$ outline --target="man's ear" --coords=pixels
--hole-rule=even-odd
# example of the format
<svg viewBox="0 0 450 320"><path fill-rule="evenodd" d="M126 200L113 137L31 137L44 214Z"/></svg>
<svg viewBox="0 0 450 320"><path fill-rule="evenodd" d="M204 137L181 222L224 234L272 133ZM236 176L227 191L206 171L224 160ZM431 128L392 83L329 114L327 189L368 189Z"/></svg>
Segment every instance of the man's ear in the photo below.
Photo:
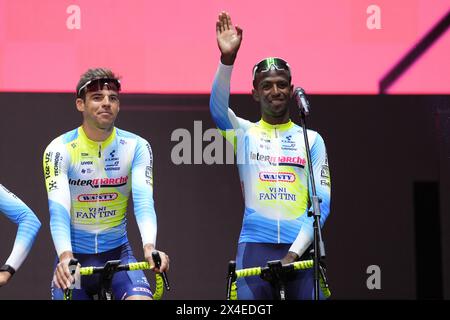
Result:
<svg viewBox="0 0 450 320"><path fill-rule="evenodd" d="M83 112L84 112L85 108L85 104L83 99L79 98L77 98L76 101L76 106L78 111Z"/></svg>
<svg viewBox="0 0 450 320"><path fill-rule="evenodd" d="M253 87L252 92L253 99L257 102L261 101L260 100L260 97L258 92Z"/></svg>
<svg viewBox="0 0 450 320"><path fill-rule="evenodd" d="M292 83L290 86L290 97L291 99L294 95L294 86Z"/></svg>

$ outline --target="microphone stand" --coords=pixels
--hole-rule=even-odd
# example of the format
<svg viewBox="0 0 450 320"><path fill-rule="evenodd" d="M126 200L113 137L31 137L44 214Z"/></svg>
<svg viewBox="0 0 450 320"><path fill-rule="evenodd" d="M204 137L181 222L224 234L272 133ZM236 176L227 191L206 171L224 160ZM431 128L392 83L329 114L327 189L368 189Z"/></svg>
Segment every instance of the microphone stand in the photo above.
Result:
<svg viewBox="0 0 450 320"><path fill-rule="evenodd" d="M309 217L313 216L314 220L313 224L314 230L314 239L313 243L314 253L313 261L314 271L314 300L319 300L319 294L320 286L319 273L322 272L323 278L324 283L325 281L325 286L327 286L324 272L320 268L321 259L325 258L325 250L320 227L320 205L321 199L317 195L315 182L313 168L311 160L311 153L308 139L307 135L306 122L306 113L304 109L300 107L300 111L301 125L302 126L305 143L306 153L309 170L309 175L311 184L312 198L311 200L312 204L312 211L307 212Z"/></svg>

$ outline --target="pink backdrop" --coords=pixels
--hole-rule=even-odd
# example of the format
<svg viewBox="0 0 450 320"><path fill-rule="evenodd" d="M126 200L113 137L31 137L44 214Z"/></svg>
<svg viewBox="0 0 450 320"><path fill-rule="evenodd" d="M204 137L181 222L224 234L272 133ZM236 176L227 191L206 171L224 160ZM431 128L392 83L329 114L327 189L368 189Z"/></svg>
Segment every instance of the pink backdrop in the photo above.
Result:
<svg viewBox="0 0 450 320"><path fill-rule="evenodd" d="M422 39L450 9L450 0L285 0L281 1L205 0L178 0L160 1L130 0L124 1L88 0L0 0L0 91L72 92L80 76L88 67L105 66L122 75L123 90L130 93L208 93L219 58L215 37L215 21L221 9L230 12L234 21L244 29L244 39L233 76L232 91L236 93L248 93L251 88L251 70L254 63L266 56L280 56L288 60L293 68L293 84L303 86L308 93L347 93L370 94L378 93L379 81L416 43ZM448 30L389 88L388 93L450 93L450 34ZM365 11L371 3L380 7L381 29L369 30L366 23L370 15ZM72 4L80 8L80 19L73 21L67 10ZM79 24L80 29L68 29L67 21Z"/></svg>

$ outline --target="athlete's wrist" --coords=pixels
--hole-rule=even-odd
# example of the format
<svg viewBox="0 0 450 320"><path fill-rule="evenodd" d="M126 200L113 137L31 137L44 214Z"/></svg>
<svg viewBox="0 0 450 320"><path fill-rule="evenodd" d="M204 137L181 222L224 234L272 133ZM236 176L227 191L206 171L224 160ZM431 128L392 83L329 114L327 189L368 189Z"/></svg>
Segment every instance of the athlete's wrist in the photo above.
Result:
<svg viewBox="0 0 450 320"><path fill-rule="evenodd" d="M148 243L150 244L145 244L143 248L144 252L144 256L146 260L147 259L151 258L152 254L152 252L156 250L154 244L152 244Z"/></svg>
<svg viewBox="0 0 450 320"><path fill-rule="evenodd" d="M236 53L234 54L222 54L220 59L221 63L225 65L230 66L234 65L234 63L236 59L237 54Z"/></svg>
<svg viewBox="0 0 450 320"><path fill-rule="evenodd" d="M298 260L299 257L297 253L290 251L289 251L281 261L283 265L285 264L289 264L294 262Z"/></svg>
<svg viewBox="0 0 450 320"><path fill-rule="evenodd" d="M65 251L61 253L59 257L59 261L61 262L72 259L73 257L74 259L74 256L72 252L70 251Z"/></svg>
<svg viewBox="0 0 450 320"><path fill-rule="evenodd" d="M13 276L15 274L16 270L11 266L7 264L4 265L0 267L0 272L6 272L10 274L10 276Z"/></svg>

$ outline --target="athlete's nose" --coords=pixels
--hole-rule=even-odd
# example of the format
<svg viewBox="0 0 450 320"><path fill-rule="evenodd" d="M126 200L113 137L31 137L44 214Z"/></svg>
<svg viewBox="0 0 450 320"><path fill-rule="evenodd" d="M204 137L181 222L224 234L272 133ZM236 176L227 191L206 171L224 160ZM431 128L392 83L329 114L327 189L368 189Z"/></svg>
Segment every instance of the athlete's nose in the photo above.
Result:
<svg viewBox="0 0 450 320"><path fill-rule="evenodd" d="M277 84L273 84L272 90L272 94L274 95L278 95L280 92L280 91Z"/></svg>
<svg viewBox="0 0 450 320"><path fill-rule="evenodd" d="M111 106L111 101L108 95L105 95L105 96L102 102L102 107L105 107L110 108Z"/></svg>

